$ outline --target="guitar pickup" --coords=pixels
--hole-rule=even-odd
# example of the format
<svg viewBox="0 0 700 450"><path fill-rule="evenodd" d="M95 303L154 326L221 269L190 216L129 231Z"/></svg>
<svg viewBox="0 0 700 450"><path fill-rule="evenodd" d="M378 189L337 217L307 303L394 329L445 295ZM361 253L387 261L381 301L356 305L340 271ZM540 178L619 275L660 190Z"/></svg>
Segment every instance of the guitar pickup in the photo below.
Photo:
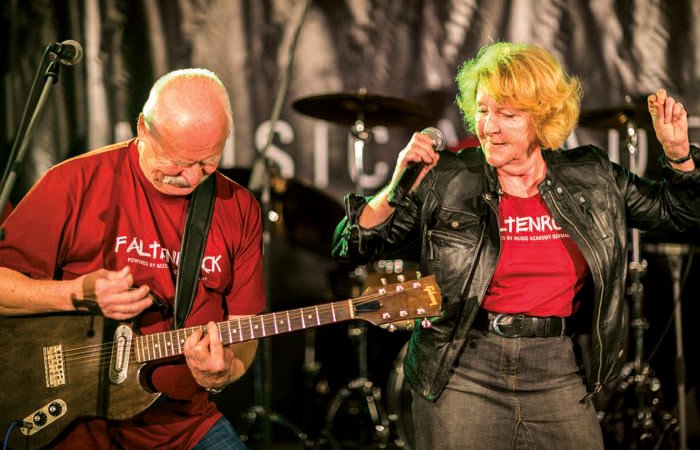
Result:
<svg viewBox="0 0 700 450"><path fill-rule="evenodd" d="M115 332L110 361L109 379L112 383L119 384L123 383L127 378L130 359L131 344L133 337L133 331L127 324L122 324L117 327Z"/></svg>

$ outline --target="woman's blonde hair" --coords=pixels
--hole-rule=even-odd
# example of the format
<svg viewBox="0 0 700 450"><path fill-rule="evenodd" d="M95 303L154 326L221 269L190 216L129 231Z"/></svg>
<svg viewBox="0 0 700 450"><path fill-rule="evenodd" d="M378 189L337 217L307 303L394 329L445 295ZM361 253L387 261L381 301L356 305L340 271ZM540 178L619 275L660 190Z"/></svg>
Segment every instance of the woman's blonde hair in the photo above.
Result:
<svg viewBox="0 0 700 450"><path fill-rule="evenodd" d="M458 89L457 103L462 112L466 124L469 130L476 134L476 130L477 90L482 88L500 103L507 103L517 109L528 112L533 118L536 136L541 148L556 149L560 148L575 126L579 117L582 88L578 79L565 73L560 64L553 55L546 50L535 45L498 42L483 47L474 58L467 61L460 68L456 78Z"/></svg>

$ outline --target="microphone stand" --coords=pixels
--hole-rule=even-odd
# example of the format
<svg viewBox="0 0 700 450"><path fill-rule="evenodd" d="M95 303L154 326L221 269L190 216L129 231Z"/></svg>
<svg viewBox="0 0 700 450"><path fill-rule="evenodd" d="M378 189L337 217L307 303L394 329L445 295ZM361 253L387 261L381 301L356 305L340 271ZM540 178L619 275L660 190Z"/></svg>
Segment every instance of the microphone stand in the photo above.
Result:
<svg viewBox="0 0 700 450"><path fill-rule="evenodd" d="M25 156L33 132L40 114L44 107L53 85L57 83L61 64L58 57L51 60L44 71L44 83L36 103L31 107L36 87L37 88L43 68L52 53L50 44L45 50L31 87L30 92L8 160L2 181L2 189L0 193L0 212L4 210L9 200ZM4 229L0 228L0 240L4 240Z"/></svg>
<svg viewBox="0 0 700 450"><path fill-rule="evenodd" d="M268 304L270 300L270 248L271 234L269 222L272 221L273 212L271 206L271 167L272 163L267 156L267 151L271 147L276 122L279 118L288 89L295 53L296 45L305 16L311 4L311 0L304 0L298 20L294 29L289 51L289 59L281 77L269 123L269 131L266 143L252 165L248 188L254 195L258 196L261 206L263 230L263 266L265 293ZM272 383L270 367L272 358L269 339L263 339L261 345L261 351L254 360L253 371L258 373L259 377L254 382L254 393L256 405L249 409L245 415L251 424L257 420L261 419L262 437L262 450L271 450L272 438L271 422L279 423L288 427L306 446L310 445L307 435L279 415L271 411L271 389Z"/></svg>

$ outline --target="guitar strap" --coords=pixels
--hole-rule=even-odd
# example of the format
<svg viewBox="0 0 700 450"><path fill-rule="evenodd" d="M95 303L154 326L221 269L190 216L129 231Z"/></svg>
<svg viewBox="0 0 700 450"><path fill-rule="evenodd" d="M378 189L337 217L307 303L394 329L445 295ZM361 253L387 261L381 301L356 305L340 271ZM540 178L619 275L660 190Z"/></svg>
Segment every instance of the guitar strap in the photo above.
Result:
<svg viewBox="0 0 700 450"><path fill-rule="evenodd" d="M213 208L215 196L215 174L212 174L193 191L188 210L179 259L179 268L176 283L173 318L173 329L182 328L189 313L194 299L205 247L207 235L213 213Z"/></svg>

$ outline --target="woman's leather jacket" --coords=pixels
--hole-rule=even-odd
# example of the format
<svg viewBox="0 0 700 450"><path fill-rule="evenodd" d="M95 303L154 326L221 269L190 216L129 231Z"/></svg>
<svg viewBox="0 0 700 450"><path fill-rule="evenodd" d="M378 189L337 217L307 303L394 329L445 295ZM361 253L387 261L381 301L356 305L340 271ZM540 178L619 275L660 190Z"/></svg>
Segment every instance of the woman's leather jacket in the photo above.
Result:
<svg viewBox="0 0 700 450"><path fill-rule="evenodd" d="M404 363L404 375L416 392L428 399L435 400L444 388L493 275L499 257L500 243L497 217L500 189L494 169L486 163L481 148L467 148L456 154L443 152L437 166L431 170L415 191L402 202L386 222L372 229L357 226L358 217L366 203L365 198L352 194L346 197L346 216L337 228L333 248L334 257L342 261L361 264L378 259L416 239L420 240L420 267L423 274L435 274L443 296L442 313L429 328L418 327L414 329ZM602 385L616 378L626 359L627 326L624 310L625 283L627 271L628 228L686 231L700 224L700 170L682 172L674 170L664 163L663 180L658 182L635 176L620 166L609 161L605 153L591 145L568 150L542 151L548 170L538 188L554 219L577 243L590 269L590 297L584 300L591 315L591 361L587 383L590 394L599 391ZM693 157L699 168L700 149L692 147Z"/></svg>

